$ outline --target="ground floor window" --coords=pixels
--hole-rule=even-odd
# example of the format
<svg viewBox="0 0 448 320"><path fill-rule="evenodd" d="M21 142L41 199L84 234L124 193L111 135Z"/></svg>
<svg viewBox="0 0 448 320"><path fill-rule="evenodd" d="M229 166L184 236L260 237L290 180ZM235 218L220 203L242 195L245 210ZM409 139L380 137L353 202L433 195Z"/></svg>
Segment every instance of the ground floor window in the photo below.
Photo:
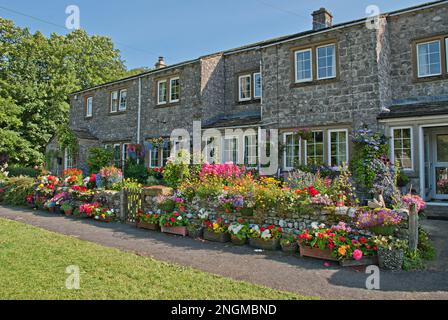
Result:
<svg viewBox="0 0 448 320"><path fill-rule="evenodd" d="M284 136L284 165L285 169L292 169L297 166L300 165L300 151L301 153L300 143L301 139L300 139L299 135L298 135L294 133L285 133Z"/></svg>
<svg viewBox="0 0 448 320"><path fill-rule="evenodd" d="M149 153L149 162L150 168L159 168L161 163L161 159L160 158L161 154L160 151L160 147L155 147L153 146Z"/></svg>
<svg viewBox="0 0 448 320"><path fill-rule="evenodd" d="M256 134L252 135L248 135L244 137L244 164L249 167L254 167L258 165L258 138Z"/></svg>
<svg viewBox="0 0 448 320"><path fill-rule="evenodd" d="M119 144L114 144L113 149L113 162L115 167L120 168L121 166L121 145Z"/></svg>
<svg viewBox="0 0 448 320"><path fill-rule="evenodd" d="M223 158L224 162L232 162L235 164L239 163L238 162L238 141L237 137L231 137L227 138L228 137L224 138L224 145L223 152L224 150Z"/></svg>
<svg viewBox="0 0 448 320"><path fill-rule="evenodd" d="M348 130L344 129L340 129L336 130L328 130L329 140L329 166L340 166L344 163L348 163Z"/></svg>
<svg viewBox="0 0 448 320"><path fill-rule="evenodd" d="M413 163L412 140L412 129L409 127L404 127L402 128L392 128L392 158L393 162L397 161L402 169L407 170L413 170Z"/></svg>
<svg viewBox="0 0 448 320"><path fill-rule="evenodd" d="M216 138L214 137L209 137L205 140L206 142L204 149L204 158L206 162L210 164L214 164L219 163L218 151L218 147L216 143Z"/></svg>
<svg viewBox="0 0 448 320"><path fill-rule="evenodd" d="M72 150L66 149L65 152L65 161L64 165L65 169L70 169L75 168L75 164L73 152Z"/></svg>
<svg viewBox="0 0 448 320"><path fill-rule="evenodd" d="M306 141L306 161L307 165L324 165L324 131L312 131L311 135L311 139Z"/></svg>

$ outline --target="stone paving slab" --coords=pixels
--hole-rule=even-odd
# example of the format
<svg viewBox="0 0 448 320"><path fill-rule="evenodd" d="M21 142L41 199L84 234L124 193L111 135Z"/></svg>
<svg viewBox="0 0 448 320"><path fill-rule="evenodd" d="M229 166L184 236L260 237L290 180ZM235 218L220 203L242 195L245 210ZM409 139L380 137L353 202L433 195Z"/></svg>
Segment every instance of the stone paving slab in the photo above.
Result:
<svg viewBox="0 0 448 320"><path fill-rule="evenodd" d="M187 238L182 238L135 228L134 226L119 223L105 224L89 220L76 220L59 215L23 209L0 207L0 217L24 223L62 234L71 236L84 240L150 257L159 260L193 267L203 271L239 280L243 280L277 289L289 291L304 295L332 299L448 299L448 271L445 263L432 264L429 271L409 272L381 272L381 290L375 291L365 289L366 276L364 268L358 269L347 268L343 269L336 265L325 267L323 261L286 255L280 252L257 252L248 246L236 247L229 244L219 244ZM448 230L448 222L426 222L432 230L436 230L438 242L447 241L448 235L444 230Z"/></svg>

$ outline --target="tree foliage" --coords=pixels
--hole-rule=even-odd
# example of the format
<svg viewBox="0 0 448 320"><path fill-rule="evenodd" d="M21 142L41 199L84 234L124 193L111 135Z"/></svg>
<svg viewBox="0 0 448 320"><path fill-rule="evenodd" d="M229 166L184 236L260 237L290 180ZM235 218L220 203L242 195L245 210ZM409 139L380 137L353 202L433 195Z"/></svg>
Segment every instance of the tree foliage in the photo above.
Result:
<svg viewBox="0 0 448 320"><path fill-rule="evenodd" d="M68 124L68 114L69 108L68 95L73 92L106 82L118 79L126 75L126 70L119 51L115 48L110 38L99 36L89 36L84 30L77 30L64 36L55 34L46 37L39 32L33 34L27 29L23 29L16 26L11 21L0 18L0 153L8 153L11 162L28 165L42 163L45 147L58 128Z"/></svg>

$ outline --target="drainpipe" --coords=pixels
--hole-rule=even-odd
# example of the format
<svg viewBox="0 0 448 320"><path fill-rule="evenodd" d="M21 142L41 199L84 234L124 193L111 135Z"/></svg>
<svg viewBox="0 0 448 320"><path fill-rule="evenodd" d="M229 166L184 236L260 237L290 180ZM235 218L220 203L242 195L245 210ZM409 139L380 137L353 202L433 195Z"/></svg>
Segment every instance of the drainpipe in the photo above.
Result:
<svg viewBox="0 0 448 320"><path fill-rule="evenodd" d="M140 140L141 122L141 103L142 83L141 77L139 77L138 80L138 103L137 128L137 144L140 144ZM141 159L137 159L137 163L139 164L139 160Z"/></svg>

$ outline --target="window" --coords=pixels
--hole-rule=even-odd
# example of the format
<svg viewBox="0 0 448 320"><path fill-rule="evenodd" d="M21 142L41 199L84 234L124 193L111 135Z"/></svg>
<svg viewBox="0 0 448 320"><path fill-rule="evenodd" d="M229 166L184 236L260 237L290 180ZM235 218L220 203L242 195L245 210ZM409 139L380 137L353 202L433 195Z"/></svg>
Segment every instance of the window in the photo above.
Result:
<svg viewBox="0 0 448 320"><path fill-rule="evenodd" d="M440 40L430 42L417 44L417 57L418 77L427 77L432 76L441 75L441 51Z"/></svg>
<svg viewBox="0 0 448 320"><path fill-rule="evenodd" d="M70 169L75 167L73 154L71 150L67 149L65 149L65 169Z"/></svg>
<svg viewBox="0 0 448 320"><path fill-rule="evenodd" d="M151 168L159 168L160 166L160 148L158 147L153 146L149 153L149 164Z"/></svg>
<svg viewBox="0 0 448 320"><path fill-rule="evenodd" d="M300 164L300 138L297 134L291 133L286 133L284 136L285 149L284 154L284 168L287 170L292 169Z"/></svg>
<svg viewBox="0 0 448 320"><path fill-rule="evenodd" d="M224 162L232 162L235 164L239 163L238 162L238 139L235 137L232 137L228 138L224 138L224 154L223 158Z"/></svg>
<svg viewBox="0 0 448 320"><path fill-rule="evenodd" d="M170 102L172 103L179 102L180 96L180 82L179 77L174 78L170 79Z"/></svg>
<svg viewBox="0 0 448 320"><path fill-rule="evenodd" d="M121 90L120 91L120 98L119 111L125 111L127 106L127 90L125 89Z"/></svg>
<svg viewBox="0 0 448 320"><path fill-rule="evenodd" d="M219 163L218 152L216 142L216 138L214 137L210 137L206 139L206 144L204 149L205 159L209 164L214 164Z"/></svg>
<svg viewBox="0 0 448 320"><path fill-rule="evenodd" d="M111 112L113 113L118 111L118 91L113 91L111 94Z"/></svg>
<svg viewBox="0 0 448 320"><path fill-rule="evenodd" d="M329 45L317 48L317 79L325 79L334 78L336 75L336 57L335 52L336 52L334 43L333 45Z"/></svg>
<svg viewBox="0 0 448 320"><path fill-rule="evenodd" d="M162 166L165 167L168 161L168 160L171 156L171 141L170 143L169 141L164 143L162 154Z"/></svg>
<svg viewBox="0 0 448 320"><path fill-rule="evenodd" d="M126 162L128 158L128 148L129 144L123 144L122 147L122 167L124 168L126 164Z"/></svg>
<svg viewBox="0 0 448 320"><path fill-rule="evenodd" d="M239 101L248 101L252 99L251 96L251 75L244 75L239 77Z"/></svg>
<svg viewBox="0 0 448 320"><path fill-rule="evenodd" d="M446 64L445 62L446 66L446 71L448 74L448 38L445 38L445 50L446 60L445 58Z"/></svg>
<svg viewBox="0 0 448 320"><path fill-rule="evenodd" d="M258 144L257 142L258 138L257 135L248 135L244 137L244 164L249 167L253 167L258 165L258 147L257 149Z"/></svg>
<svg viewBox="0 0 448 320"><path fill-rule="evenodd" d="M302 82L311 81L313 80L312 69L312 52L311 48L306 50L301 50L296 52L295 55L296 78L296 82Z"/></svg>
<svg viewBox="0 0 448 320"><path fill-rule="evenodd" d="M120 144L115 144L113 147L113 156L114 166L118 168L120 168L121 156L121 148Z"/></svg>
<svg viewBox="0 0 448 320"><path fill-rule="evenodd" d="M167 102L167 81L165 80L163 80L158 82L158 91L157 100L159 105L166 104Z"/></svg>
<svg viewBox="0 0 448 320"><path fill-rule="evenodd" d="M329 130L329 166L340 166L343 164L348 162L348 132L345 128L341 130Z"/></svg>
<svg viewBox="0 0 448 320"><path fill-rule="evenodd" d="M393 162L398 161L401 167L405 170L413 170L413 161L412 138L412 129L409 127L402 128L392 128L392 158Z"/></svg>
<svg viewBox="0 0 448 320"><path fill-rule="evenodd" d="M306 160L307 165L323 165L324 163L324 135L323 131L313 131L312 134L312 138L311 140L307 140L306 145L307 145L306 152L307 155Z"/></svg>
<svg viewBox="0 0 448 320"><path fill-rule="evenodd" d="M253 77L254 79L254 98L256 99L260 99L262 95L262 82L261 73L257 72L259 73L254 73Z"/></svg>
<svg viewBox="0 0 448 320"><path fill-rule="evenodd" d="M86 100L86 117L92 117L93 109L93 97L88 97Z"/></svg>

